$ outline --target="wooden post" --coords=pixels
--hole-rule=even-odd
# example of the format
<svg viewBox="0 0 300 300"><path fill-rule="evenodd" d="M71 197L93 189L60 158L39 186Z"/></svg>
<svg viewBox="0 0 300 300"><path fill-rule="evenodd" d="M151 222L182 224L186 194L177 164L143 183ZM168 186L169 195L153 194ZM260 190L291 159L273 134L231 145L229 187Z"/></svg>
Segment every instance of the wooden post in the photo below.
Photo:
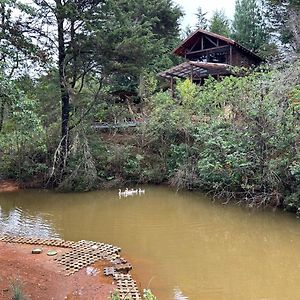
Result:
<svg viewBox="0 0 300 300"><path fill-rule="evenodd" d="M229 64L232 65L233 61L232 53L233 55L232 51L232 47L230 44L230 52L229 56L230 54L229 60Z"/></svg>
<svg viewBox="0 0 300 300"><path fill-rule="evenodd" d="M174 80L172 75L171 78L170 82L171 92L171 97L174 98Z"/></svg>
<svg viewBox="0 0 300 300"><path fill-rule="evenodd" d="M191 63L191 72L190 79L192 83L193 81L193 66Z"/></svg>

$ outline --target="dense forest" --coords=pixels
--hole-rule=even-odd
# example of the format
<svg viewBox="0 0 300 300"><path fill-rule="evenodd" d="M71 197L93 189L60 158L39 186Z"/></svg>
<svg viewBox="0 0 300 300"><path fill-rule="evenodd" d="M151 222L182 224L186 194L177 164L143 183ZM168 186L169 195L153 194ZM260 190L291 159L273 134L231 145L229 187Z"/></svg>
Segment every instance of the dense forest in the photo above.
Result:
<svg viewBox="0 0 300 300"><path fill-rule="evenodd" d="M198 20L196 25L180 31L180 20L183 15L182 9L169 0L98 0L94 1L76 0L33 0L31 4L14 0L0 0L0 179L14 179L27 186L55 188L61 191L81 191L118 186L127 183L169 183L179 188L198 189L228 200L235 199L253 206L281 206L300 211L300 65L298 57L300 49L300 4L294 0L276 1L237 0L234 20L230 20L218 9L209 20L201 7L195 12ZM265 63L258 69L249 71L242 77L229 76L220 81L209 77L201 87L188 81L177 81L175 97L171 97L167 83L156 77L159 72L181 61L170 53L183 38L198 27L230 37L264 58Z"/></svg>

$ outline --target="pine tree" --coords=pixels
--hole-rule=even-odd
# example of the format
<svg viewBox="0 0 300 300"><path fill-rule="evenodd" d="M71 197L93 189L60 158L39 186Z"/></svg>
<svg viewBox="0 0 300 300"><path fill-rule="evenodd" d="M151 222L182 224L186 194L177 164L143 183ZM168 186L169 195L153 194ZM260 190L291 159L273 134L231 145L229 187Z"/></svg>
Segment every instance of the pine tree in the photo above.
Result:
<svg viewBox="0 0 300 300"><path fill-rule="evenodd" d="M196 26L197 30L198 28L206 30L208 27L208 20L206 16L207 14L207 12L203 12L202 8L198 6L197 13L195 14L197 18Z"/></svg>
<svg viewBox="0 0 300 300"><path fill-rule="evenodd" d="M182 31L181 35L183 40L184 39L185 39L194 32L193 28L189 25L187 25Z"/></svg>
<svg viewBox="0 0 300 300"><path fill-rule="evenodd" d="M257 53L262 52L264 48L269 42L269 36L266 24L265 23L263 13L261 7L256 0L236 0L235 12L234 16L233 27L233 32L232 36L236 41L240 43L247 48Z"/></svg>
<svg viewBox="0 0 300 300"><path fill-rule="evenodd" d="M26 20L35 13L27 4L23 4L18 1L12 0L0 0L0 68L4 69L7 76L11 78L16 74L17 69L22 70L24 72L30 63L45 59L45 55L27 32Z"/></svg>
<svg viewBox="0 0 300 300"><path fill-rule="evenodd" d="M213 14L212 18L211 18L209 30L212 32L228 37L230 35L230 31L229 20L226 16L223 10L216 10Z"/></svg>
<svg viewBox="0 0 300 300"><path fill-rule="evenodd" d="M272 26L272 30L274 34L275 39L278 38L278 32L280 42L289 48L293 49L296 52L300 52L300 4L299 0L268 0L265 7L267 11L268 21Z"/></svg>

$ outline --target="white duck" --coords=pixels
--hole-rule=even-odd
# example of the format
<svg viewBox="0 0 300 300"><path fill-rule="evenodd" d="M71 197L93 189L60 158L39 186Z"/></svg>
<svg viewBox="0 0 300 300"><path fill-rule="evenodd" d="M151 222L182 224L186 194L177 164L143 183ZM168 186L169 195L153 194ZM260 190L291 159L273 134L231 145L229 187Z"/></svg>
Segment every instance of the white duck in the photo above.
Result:
<svg viewBox="0 0 300 300"><path fill-rule="evenodd" d="M127 197L128 196L126 191L126 189L123 193L121 189L119 189L119 195L120 199L122 197Z"/></svg>
<svg viewBox="0 0 300 300"><path fill-rule="evenodd" d="M129 190L127 187L123 192L120 188L119 191L119 197L124 197L136 195L140 193L140 191L139 191L140 189L135 189L137 190L131 189Z"/></svg>
<svg viewBox="0 0 300 300"><path fill-rule="evenodd" d="M145 194L145 190L140 188L138 190L139 195L144 194Z"/></svg>
<svg viewBox="0 0 300 300"><path fill-rule="evenodd" d="M138 189L134 190L135 189L131 189L131 193L134 194L138 194Z"/></svg>

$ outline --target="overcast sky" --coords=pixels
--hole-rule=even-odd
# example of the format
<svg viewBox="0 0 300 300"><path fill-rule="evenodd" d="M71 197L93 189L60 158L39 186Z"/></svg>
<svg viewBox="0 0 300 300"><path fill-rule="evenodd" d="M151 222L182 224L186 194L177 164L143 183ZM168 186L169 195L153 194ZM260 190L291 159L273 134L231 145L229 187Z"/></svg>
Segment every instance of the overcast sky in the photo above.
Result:
<svg viewBox="0 0 300 300"><path fill-rule="evenodd" d="M226 15L231 19L233 18L235 2L235 0L172 0L176 3L180 5L183 9L186 15L184 17L182 21L182 27L184 28L188 25L194 25L196 21L196 19L195 15L196 11L199 6L204 10L202 11L208 12L208 19L211 15L214 10L218 9L222 9L224 10Z"/></svg>

